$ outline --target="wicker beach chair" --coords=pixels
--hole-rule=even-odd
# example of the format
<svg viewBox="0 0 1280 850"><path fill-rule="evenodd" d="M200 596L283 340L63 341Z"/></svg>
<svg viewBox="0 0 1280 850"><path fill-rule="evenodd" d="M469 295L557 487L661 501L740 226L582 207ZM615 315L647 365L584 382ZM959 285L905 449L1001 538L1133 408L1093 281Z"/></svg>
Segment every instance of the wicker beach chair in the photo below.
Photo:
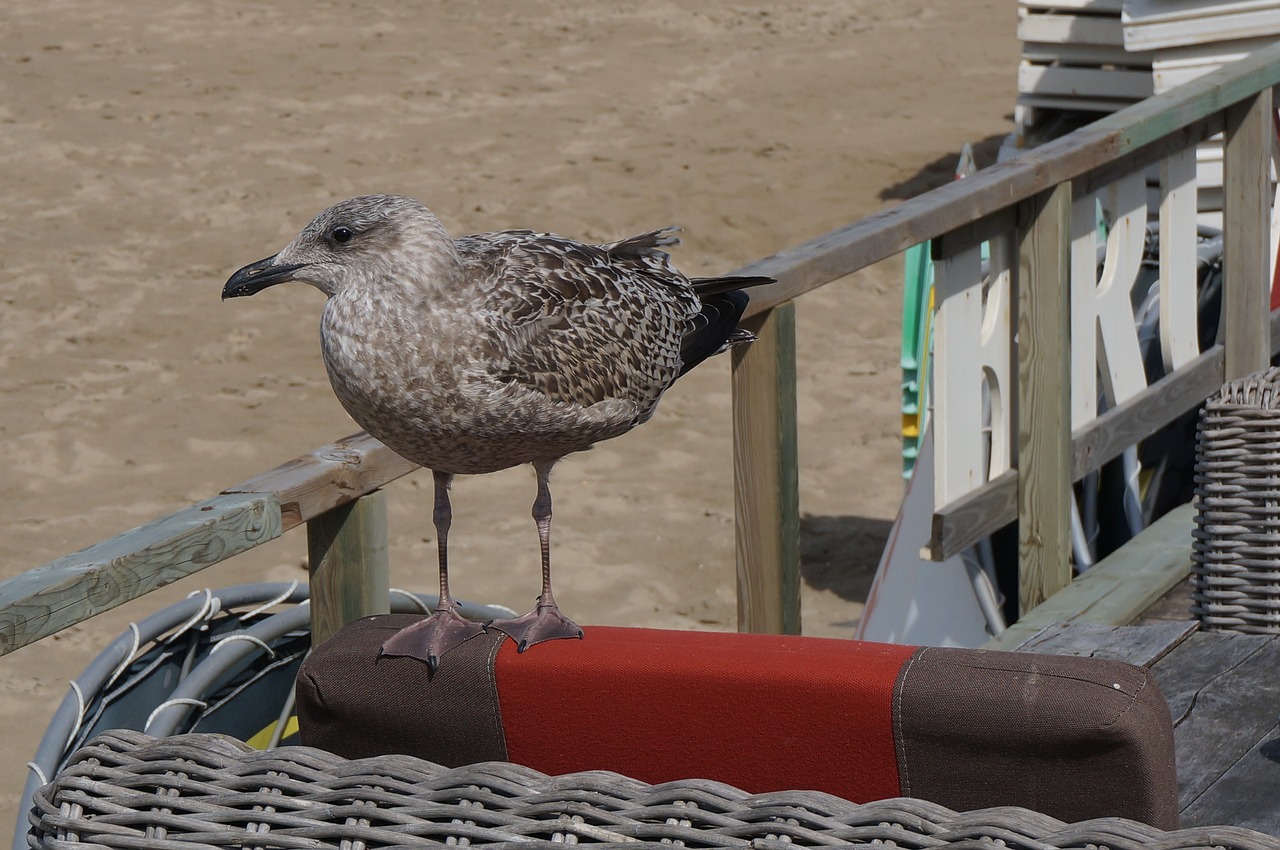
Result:
<svg viewBox="0 0 1280 850"><path fill-rule="evenodd" d="M521 655L499 634L476 638L451 653L434 676L412 659L377 657L382 640L417 615L382 615L352 623L314 651L299 673L298 701L304 745L260 752L230 737L198 733L155 738L127 730L104 733L80 749L52 782L35 793L28 844L33 850L287 848L328 850L455 845L533 848L571 843L639 847L937 847L1053 850L1107 848L1278 850L1280 840L1236 827L1177 829L1171 724L1163 698L1145 669L1100 660L782 637L589 627L586 641L556 641Z"/></svg>
<svg viewBox="0 0 1280 850"><path fill-rule="evenodd" d="M1204 828L1168 831L1122 818L1105 818L1070 824L1026 809L1010 807L958 813L931 802L901 798L860 804L812 790L757 794L703 779L653 785L602 770L554 777L507 762L486 762L453 769L403 755L350 760L308 746L258 752L229 737L196 733L158 739L127 731L104 734L83 748L55 781L36 793L29 846L43 850L84 850L108 847L144 850L225 850L229 848L299 848L353 850L444 846L551 848L571 844L669 850L673 847L784 850L878 845L883 847L1032 850L1081 850L1145 848L1164 850L1276 850L1280 841L1244 828Z"/></svg>

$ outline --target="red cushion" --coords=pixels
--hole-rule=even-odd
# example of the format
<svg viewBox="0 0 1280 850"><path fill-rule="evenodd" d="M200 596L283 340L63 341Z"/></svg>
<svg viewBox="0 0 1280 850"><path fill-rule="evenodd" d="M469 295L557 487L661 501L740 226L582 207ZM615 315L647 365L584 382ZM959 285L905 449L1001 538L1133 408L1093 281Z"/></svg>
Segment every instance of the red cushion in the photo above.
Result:
<svg viewBox="0 0 1280 850"><path fill-rule="evenodd" d="M503 642L496 660L495 675L509 759L554 774L605 767L651 783L694 777L722 780L754 793L805 786L861 802L895 796L899 788L892 719L894 685L902 667L916 647L807 638L593 627L584 641L550 641L518 654L512 641Z"/></svg>

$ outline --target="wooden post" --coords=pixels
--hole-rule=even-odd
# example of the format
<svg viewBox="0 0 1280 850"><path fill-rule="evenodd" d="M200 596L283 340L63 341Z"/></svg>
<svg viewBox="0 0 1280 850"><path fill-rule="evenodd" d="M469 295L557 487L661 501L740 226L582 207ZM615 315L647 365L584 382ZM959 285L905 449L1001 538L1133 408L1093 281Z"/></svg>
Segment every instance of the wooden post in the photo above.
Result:
<svg viewBox="0 0 1280 850"><path fill-rule="evenodd" d="M1018 333L1017 344L1017 400L1019 556L1020 612L1027 612L1070 582L1070 500L1072 496L1070 437L1070 401L1069 300L1071 184L1066 181L1019 205L1019 270L1016 291Z"/></svg>
<svg viewBox="0 0 1280 850"><path fill-rule="evenodd" d="M389 580L385 494L379 489L354 501L330 510L307 522L311 609L312 642L317 645L346 623L364 616L389 612Z"/></svg>
<svg viewBox="0 0 1280 850"><path fill-rule="evenodd" d="M1228 108L1225 113L1223 202L1224 206L1224 273L1223 318L1225 334L1225 380L1229 381L1267 367L1270 353L1269 325L1270 259L1270 182L1271 138L1274 131L1271 88L1266 88Z"/></svg>
<svg viewBox="0 0 1280 850"><path fill-rule="evenodd" d="M800 592L794 304L786 303L765 313L754 343L733 350L732 377L736 546L739 632L800 634Z"/></svg>

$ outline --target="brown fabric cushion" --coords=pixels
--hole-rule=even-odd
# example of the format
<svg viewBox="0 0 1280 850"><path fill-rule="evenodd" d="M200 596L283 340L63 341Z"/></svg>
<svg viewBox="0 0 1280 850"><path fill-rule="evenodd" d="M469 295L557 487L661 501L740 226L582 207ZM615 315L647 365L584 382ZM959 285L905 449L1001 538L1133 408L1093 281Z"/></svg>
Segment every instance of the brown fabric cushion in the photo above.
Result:
<svg viewBox="0 0 1280 850"><path fill-rule="evenodd" d="M924 648L902 669L894 710L902 795L923 798L960 811L992 805L992 801L1034 809L1069 822L1105 816L1125 816L1168 830L1178 828L1178 810L1172 722L1165 700L1147 669L1099 659L961 649Z"/></svg>
<svg viewBox="0 0 1280 850"><path fill-rule="evenodd" d="M417 755L451 768L488 760L507 761L507 750L498 705L493 660L504 637L499 631L477 636L451 651L434 676L428 677L424 663L409 657L379 657L380 647L391 635L422 618L414 613L371 616L349 624L314 650L301 668L296 685L301 742L354 759L396 753Z"/></svg>
<svg viewBox="0 0 1280 850"><path fill-rule="evenodd" d="M1095 659L958 649L906 647L820 639L590 627L584 641L554 641L519 656L499 632L476 637L450 652L433 677L417 659L379 656L380 644L419 615L380 615L349 624L313 652L298 674L298 706L302 743L354 758L401 752L452 766L487 760L514 761L551 774L597 768L616 770L650 783L679 778L716 778L750 791L812 787L859 801L902 794L961 810L1016 804L1071 822L1106 816L1128 817L1167 830L1178 826L1171 718L1163 698L1146 669ZM823 785L823 772L844 778Z"/></svg>

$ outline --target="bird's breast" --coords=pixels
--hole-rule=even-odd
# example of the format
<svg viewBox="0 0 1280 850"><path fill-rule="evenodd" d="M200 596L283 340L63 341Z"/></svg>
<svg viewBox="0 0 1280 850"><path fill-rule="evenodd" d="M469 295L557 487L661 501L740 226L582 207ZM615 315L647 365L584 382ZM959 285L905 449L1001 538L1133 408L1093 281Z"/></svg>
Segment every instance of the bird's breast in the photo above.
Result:
<svg viewBox="0 0 1280 850"><path fill-rule="evenodd" d="M620 435L647 417L647 411L628 401L610 400L586 407L552 402L524 385L500 379L505 365L486 356L487 346L477 343L464 317L450 323L425 318L407 329L386 321L351 325L340 311L326 311L321 329L323 359L335 394L350 416L364 429L409 460L432 469L462 474L478 474L585 450L598 441Z"/></svg>

